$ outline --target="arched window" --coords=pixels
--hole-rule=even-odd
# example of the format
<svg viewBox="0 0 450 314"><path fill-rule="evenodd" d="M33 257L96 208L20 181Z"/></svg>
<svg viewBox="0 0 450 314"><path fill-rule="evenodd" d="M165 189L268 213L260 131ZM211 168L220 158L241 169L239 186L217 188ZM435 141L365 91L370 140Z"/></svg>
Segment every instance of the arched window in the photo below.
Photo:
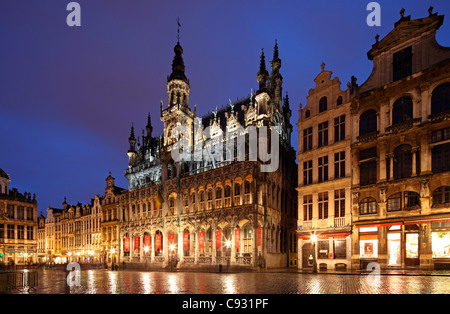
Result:
<svg viewBox="0 0 450 314"><path fill-rule="evenodd" d="M392 124L394 125L405 121L412 120L413 118L413 102L411 98L409 97L402 97L397 100L393 105L393 109Z"/></svg>
<svg viewBox="0 0 450 314"><path fill-rule="evenodd" d="M239 183L235 183L234 200L234 204L236 205L240 205L241 203L241 196L240 198L241 192L241 185Z"/></svg>
<svg viewBox="0 0 450 314"><path fill-rule="evenodd" d="M319 112L323 112L327 110L327 97L322 97L319 102Z"/></svg>
<svg viewBox="0 0 450 314"><path fill-rule="evenodd" d="M337 99L337 103L336 101L337 106L338 106L342 105L343 101L342 95L341 97L340 95Z"/></svg>
<svg viewBox="0 0 450 314"><path fill-rule="evenodd" d="M450 83L445 83L435 88L432 94L431 107L431 113L434 114L447 111L450 110Z"/></svg>
<svg viewBox="0 0 450 314"><path fill-rule="evenodd" d="M169 200L169 209L170 215L173 215L174 213L175 202L175 198L174 197L170 197Z"/></svg>
<svg viewBox="0 0 450 314"><path fill-rule="evenodd" d="M433 205L436 205L450 203L450 186L444 186L437 188L433 193Z"/></svg>
<svg viewBox="0 0 450 314"><path fill-rule="evenodd" d="M404 201L403 208L406 209L410 209L417 208L417 206L420 206L420 202L419 198L420 198L419 194L417 192L405 191L404 194Z"/></svg>
<svg viewBox="0 0 450 314"><path fill-rule="evenodd" d="M360 215L370 214L377 213L377 204L375 199L371 197L369 197L364 199L360 202L359 207Z"/></svg>
<svg viewBox="0 0 450 314"><path fill-rule="evenodd" d="M387 203L387 211L390 212L395 211L399 211L402 209L401 198L401 192L394 194L388 198Z"/></svg>
<svg viewBox="0 0 450 314"><path fill-rule="evenodd" d="M225 207L231 207L231 188L228 184L226 187L225 185L225 189L224 193L225 199L224 198L225 203Z"/></svg>
<svg viewBox="0 0 450 314"><path fill-rule="evenodd" d="M222 208L222 189L221 187L217 187L216 190L215 196L216 202L216 208Z"/></svg>
<svg viewBox="0 0 450 314"><path fill-rule="evenodd" d="M412 158L411 145L403 144L394 149L394 179L398 179L407 178L411 177L412 173Z"/></svg>
<svg viewBox="0 0 450 314"><path fill-rule="evenodd" d="M305 119L310 118L310 110L307 110L305 113Z"/></svg>
<svg viewBox="0 0 450 314"><path fill-rule="evenodd" d="M244 185L245 192L244 190L245 194L245 204L250 204L251 202L251 185L249 181L245 181L245 187Z"/></svg>
<svg viewBox="0 0 450 314"><path fill-rule="evenodd" d="M361 114L359 124L359 136L371 133L377 131L377 113L374 109L370 109Z"/></svg>

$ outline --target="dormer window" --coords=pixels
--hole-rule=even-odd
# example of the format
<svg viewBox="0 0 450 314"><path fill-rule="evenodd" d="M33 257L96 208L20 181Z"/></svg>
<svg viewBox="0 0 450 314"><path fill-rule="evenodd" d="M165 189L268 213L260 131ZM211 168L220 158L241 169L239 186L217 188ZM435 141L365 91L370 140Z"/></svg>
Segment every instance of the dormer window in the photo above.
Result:
<svg viewBox="0 0 450 314"><path fill-rule="evenodd" d="M327 97L322 97L319 102L319 113L322 112L326 111L327 109Z"/></svg>
<svg viewBox="0 0 450 314"><path fill-rule="evenodd" d="M394 82L408 76L412 74L412 46L411 46L404 49L393 54L393 80Z"/></svg>

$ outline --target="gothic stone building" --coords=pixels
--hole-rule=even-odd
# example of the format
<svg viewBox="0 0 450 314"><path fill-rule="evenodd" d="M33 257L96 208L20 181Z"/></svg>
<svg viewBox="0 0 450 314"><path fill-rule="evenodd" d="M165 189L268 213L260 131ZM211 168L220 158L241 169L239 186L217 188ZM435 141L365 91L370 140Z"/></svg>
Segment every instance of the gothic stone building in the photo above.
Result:
<svg viewBox="0 0 450 314"><path fill-rule="evenodd" d="M129 139L129 166L124 173L130 185L128 191L116 191L112 180L104 197L111 200L111 210L103 218L109 220L113 229L119 226L117 243L119 250L114 256L112 249L108 248L111 257L126 267L146 265L160 267L167 266L176 256L179 266L203 266L216 267L222 265L253 267L283 267L296 262L296 201L295 192L296 172L295 153L290 144L292 128L290 121L291 112L288 97L282 98L282 77L279 71L281 64L276 43L270 73L266 69L264 52L261 53L260 67L257 77L259 89L250 95L202 117L197 116L196 107L191 112L189 79L186 78L181 46L178 42L174 48L175 55L172 65L172 72L167 79L168 102L166 107L161 100L161 119L164 124L163 136L153 137L150 115L141 138L136 141L133 125ZM266 144L271 148L272 160L255 157L250 148L257 140L251 132L257 129L260 146L263 126L267 131ZM217 153L214 149L222 147L223 158L205 158L204 152ZM225 140L235 137L242 139L243 147L233 143L231 148L225 145ZM184 141L183 152L188 158L176 159L173 153L180 150L178 145ZM274 171L264 172L262 168L272 161L276 162ZM179 132L179 126L184 126L183 131ZM280 158L274 158L276 152Z"/></svg>
<svg viewBox="0 0 450 314"><path fill-rule="evenodd" d="M352 130L351 134L352 170L352 210L353 222L352 245L352 267L356 269L366 268L368 263L377 262L381 268L394 267L414 267L426 269L448 266L450 261L450 169L449 165L450 139L450 48L439 46L434 35L443 23L444 16L432 12L430 8L428 17L413 20L401 10L401 19L395 23L394 29L380 41L377 35L376 42L367 54L369 59L373 61L373 70L368 79L359 87L353 79L351 89L352 97L351 108Z"/></svg>

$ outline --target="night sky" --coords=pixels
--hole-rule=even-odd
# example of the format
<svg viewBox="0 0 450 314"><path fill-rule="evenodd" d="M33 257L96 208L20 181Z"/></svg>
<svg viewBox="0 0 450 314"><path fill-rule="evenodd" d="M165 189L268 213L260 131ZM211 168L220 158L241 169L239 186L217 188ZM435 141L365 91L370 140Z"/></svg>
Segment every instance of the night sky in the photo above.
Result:
<svg viewBox="0 0 450 314"><path fill-rule="evenodd" d="M0 0L0 167L11 176L10 188L16 187L21 192L36 193L39 213L49 206L60 208L65 195L69 204L88 203L96 195L104 195L105 180L110 170L118 186L128 188L124 173L128 165L127 149L131 123L135 122L136 138L146 126L147 113L152 113L153 135L161 135L160 100L167 106L166 84L174 55L173 48L177 41L177 16L181 22L180 41L184 51L183 57L191 87L190 106L197 104L197 114L201 116L233 100L249 95L250 91L258 88L256 77L261 49L264 48L268 69L276 39L282 63L283 95L288 92L293 113L291 122L294 126L292 145L297 149L297 124L299 104L305 105L308 91L315 86L314 79L319 73L321 62L341 80L341 90L354 74L361 85L371 73L373 63L366 58L377 34L382 38L392 30L402 8L414 19L428 16L427 8L434 5L434 11L447 16L437 35L437 42L444 46L450 46L450 1L395 1L389 0L377 1L381 6L381 27L370 27L366 24L368 0L270 1L220 1L78 0L81 7L81 27L69 27L66 23L68 0Z"/></svg>

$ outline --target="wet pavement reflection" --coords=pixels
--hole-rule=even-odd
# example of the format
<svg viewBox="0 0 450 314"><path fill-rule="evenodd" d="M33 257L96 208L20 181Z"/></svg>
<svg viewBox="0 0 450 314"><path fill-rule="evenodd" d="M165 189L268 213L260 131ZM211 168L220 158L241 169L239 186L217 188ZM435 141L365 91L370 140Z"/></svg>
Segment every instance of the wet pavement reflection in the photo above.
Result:
<svg viewBox="0 0 450 314"><path fill-rule="evenodd" d="M75 286L68 286L67 281L68 272L53 270L39 270L39 284L35 291L30 293L36 294L436 294L450 294L450 276L428 276L382 275L375 278L370 278L366 275L312 274L272 273L231 273L161 272L92 270L81 270L81 281ZM25 290L15 290L10 293L29 293Z"/></svg>

